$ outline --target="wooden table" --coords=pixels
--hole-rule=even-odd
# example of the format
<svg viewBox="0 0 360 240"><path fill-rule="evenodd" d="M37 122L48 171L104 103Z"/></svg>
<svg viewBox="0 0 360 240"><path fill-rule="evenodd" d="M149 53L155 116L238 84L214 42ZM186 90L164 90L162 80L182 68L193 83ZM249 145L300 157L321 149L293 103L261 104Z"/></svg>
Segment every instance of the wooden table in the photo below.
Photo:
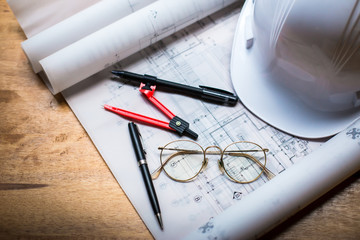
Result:
<svg viewBox="0 0 360 240"><path fill-rule="evenodd" d="M26 38L5 0L0 0L0 7L0 122L0 239L99 239L152 239L151 235L113 176L88 136L61 95L53 96L38 76L34 74L20 45ZM360 174L357 173L320 199L265 236L264 239L360 239Z"/></svg>

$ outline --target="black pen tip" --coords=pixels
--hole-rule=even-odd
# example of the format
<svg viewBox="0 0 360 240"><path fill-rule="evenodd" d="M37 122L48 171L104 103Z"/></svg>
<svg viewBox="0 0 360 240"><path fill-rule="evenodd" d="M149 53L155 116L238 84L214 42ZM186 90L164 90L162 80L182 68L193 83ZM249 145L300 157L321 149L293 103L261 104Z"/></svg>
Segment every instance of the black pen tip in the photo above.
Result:
<svg viewBox="0 0 360 240"><path fill-rule="evenodd" d="M117 70L116 70L112 70L111 73L115 75L121 75L125 72Z"/></svg>
<svg viewBox="0 0 360 240"><path fill-rule="evenodd" d="M162 219L160 213L159 213L157 214L156 215L157 219L159 223L161 230L165 229L163 228L163 224Z"/></svg>

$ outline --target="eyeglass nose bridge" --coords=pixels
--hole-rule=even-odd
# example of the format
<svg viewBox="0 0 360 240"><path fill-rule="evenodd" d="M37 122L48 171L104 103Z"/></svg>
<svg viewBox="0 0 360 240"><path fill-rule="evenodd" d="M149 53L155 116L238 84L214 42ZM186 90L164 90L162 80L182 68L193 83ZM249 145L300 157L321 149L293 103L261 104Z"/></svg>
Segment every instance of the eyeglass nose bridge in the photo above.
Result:
<svg viewBox="0 0 360 240"><path fill-rule="evenodd" d="M219 146L213 145L212 146L208 146L204 151L205 155L206 166L208 162L208 158L207 158L206 154L219 155L218 164L219 169L221 172L221 174L224 174L224 168L222 160L222 155L223 151ZM216 151L207 151L212 148L216 148L218 150Z"/></svg>

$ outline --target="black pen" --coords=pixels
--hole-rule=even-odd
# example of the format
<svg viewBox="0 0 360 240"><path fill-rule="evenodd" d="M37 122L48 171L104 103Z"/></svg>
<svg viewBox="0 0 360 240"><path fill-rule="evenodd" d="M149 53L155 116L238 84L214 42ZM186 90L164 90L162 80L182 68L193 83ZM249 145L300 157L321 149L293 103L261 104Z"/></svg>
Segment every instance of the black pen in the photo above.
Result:
<svg viewBox="0 0 360 240"><path fill-rule="evenodd" d="M158 87L163 87L173 91L189 95L206 100L226 105L235 105L238 101L238 97L237 95L227 91L215 88L204 86L195 87L160 79L154 76L148 75L146 74L142 75L125 71L113 70L112 73L122 78L135 81L141 83L148 83L152 85L156 85Z"/></svg>
<svg viewBox="0 0 360 240"><path fill-rule="evenodd" d="M157 197L150 173L148 168L147 163L145 156L145 152L142 145L139 132L136 124L132 122L128 124L130 135L135 152L139 167L141 171L142 175L146 188L152 207L156 217L160 225L160 228L163 229L163 225L161 215L160 209Z"/></svg>

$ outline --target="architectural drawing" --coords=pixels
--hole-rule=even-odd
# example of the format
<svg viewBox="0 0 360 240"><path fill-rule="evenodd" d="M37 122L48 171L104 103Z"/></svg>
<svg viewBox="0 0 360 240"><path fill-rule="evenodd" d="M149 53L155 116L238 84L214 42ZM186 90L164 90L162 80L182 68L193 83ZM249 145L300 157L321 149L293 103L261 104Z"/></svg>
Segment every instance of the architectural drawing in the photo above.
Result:
<svg viewBox="0 0 360 240"><path fill-rule="evenodd" d="M235 184L220 173L216 160L216 156L212 156L205 171L190 183L180 183L171 180L163 173L154 181L161 207L165 231L160 230L148 204L143 201L147 196L141 181L135 158L132 151L127 129L128 120L105 110L100 106L107 104L166 121L165 116L141 96L137 86L126 80L111 78L110 70L119 69L156 76L160 78L196 86L205 85L233 91L229 71L233 36L240 8L232 6L198 22L133 55L67 90L63 94L71 107L87 131L122 187L156 239L177 239L185 236L211 219L268 181L265 176L250 184ZM174 113L188 121L192 130L199 134L198 143L203 146L217 145L222 148L235 141L245 140L255 142L264 147L269 149L267 167L276 175L280 174L302 157L308 154L318 147L319 143L311 142L295 138L278 131L260 120L239 103L234 107L222 106L177 94L156 90L155 97ZM175 133L139 123L140 130L147 153L147 160L151 172L159 166L159 147L179 138Z"/></svg>

